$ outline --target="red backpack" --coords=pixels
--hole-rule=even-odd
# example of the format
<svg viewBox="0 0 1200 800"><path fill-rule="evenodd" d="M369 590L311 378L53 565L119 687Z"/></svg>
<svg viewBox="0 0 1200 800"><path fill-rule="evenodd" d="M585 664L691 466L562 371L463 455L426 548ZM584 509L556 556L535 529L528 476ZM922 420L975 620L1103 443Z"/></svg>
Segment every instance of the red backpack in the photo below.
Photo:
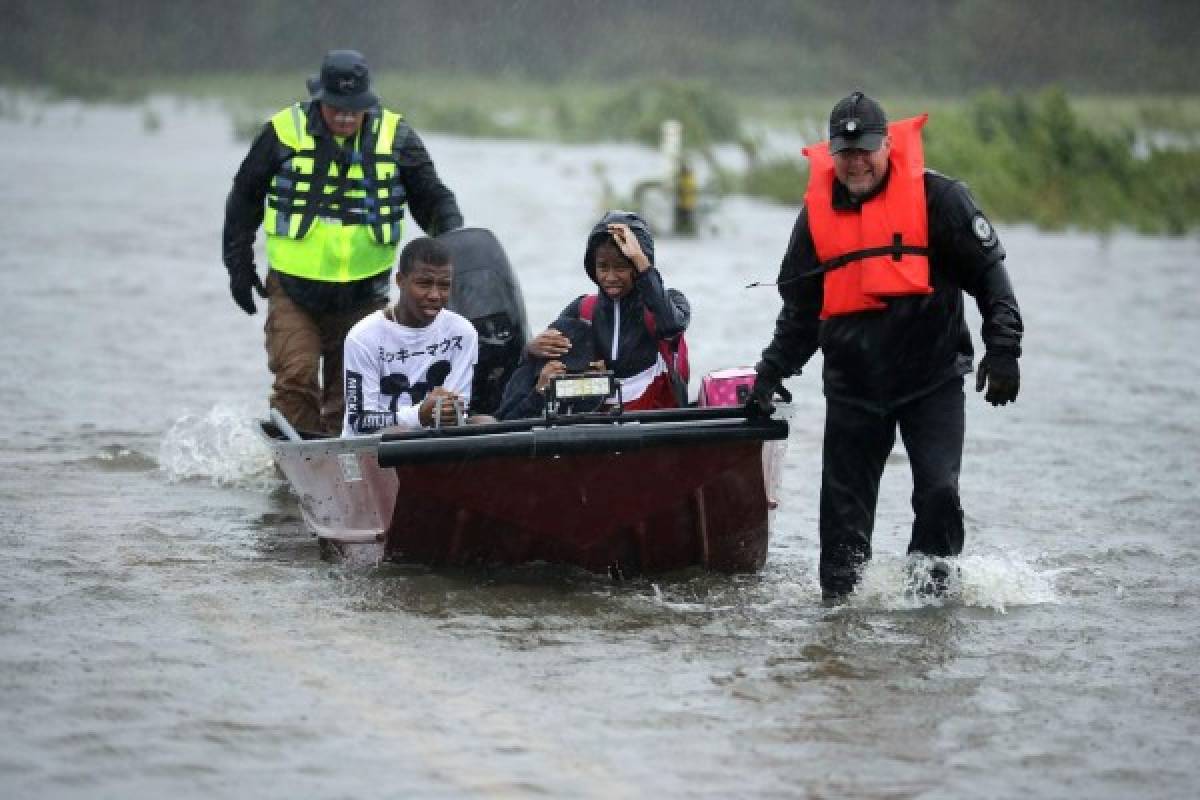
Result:
<svg viewBox="0 0 1200 800"><path fill-rule="evenodd" d="M686 407L688 403L688 384L690 380L690 365L685 334L681 333L672 340L656 339L658 350L668 368L670 379L679 407ZM593 294L582 297L579 311L581 319L592 322L599 295ZM655 337L656 327L655 318L650 310L644 308L644 321L647 329L651 335Z"/></svg>

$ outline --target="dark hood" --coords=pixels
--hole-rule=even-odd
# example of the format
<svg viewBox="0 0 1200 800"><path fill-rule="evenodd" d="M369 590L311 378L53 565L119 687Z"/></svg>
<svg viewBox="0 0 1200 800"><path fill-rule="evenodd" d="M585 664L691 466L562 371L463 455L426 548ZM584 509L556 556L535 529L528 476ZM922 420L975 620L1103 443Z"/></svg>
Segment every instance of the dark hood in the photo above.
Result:
<svg viewBox="0 0 1200 800"><path fill-rule="evenodd" d="M647 224L637 213L615 210L607 213L593 228L587 240L584 259L585 270L591 280L598 285L595 275L595 251L605 240L612 240L607 230L608 224L621 223L627 224L637 238L652 267L655 262L653 237Z"/></svg>

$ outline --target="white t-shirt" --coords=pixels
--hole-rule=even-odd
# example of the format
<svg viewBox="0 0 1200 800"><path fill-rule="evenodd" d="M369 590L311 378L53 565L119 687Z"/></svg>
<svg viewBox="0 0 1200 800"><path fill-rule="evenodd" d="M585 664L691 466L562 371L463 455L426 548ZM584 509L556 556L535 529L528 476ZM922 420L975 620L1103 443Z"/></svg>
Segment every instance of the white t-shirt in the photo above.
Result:
<svg viewBox="0 0 1200 800"><path fill-rule="evenodd" d="M413 328L389 320L382 311L374 312L357 323L348 333L344 345L344 364L345 412L342 436L368 435L388 426L419 428L418 407L430 390L439 385L458 394L465 405L469 404L475 365L478 357L478 338L476 330L465 317L443 308L427 327Z"/></svg>

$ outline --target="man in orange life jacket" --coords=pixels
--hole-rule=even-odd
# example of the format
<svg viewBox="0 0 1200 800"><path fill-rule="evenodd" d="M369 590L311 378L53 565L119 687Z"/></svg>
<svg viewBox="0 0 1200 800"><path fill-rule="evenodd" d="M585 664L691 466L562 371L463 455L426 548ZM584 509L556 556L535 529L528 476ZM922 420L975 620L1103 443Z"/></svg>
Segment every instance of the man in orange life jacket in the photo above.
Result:
<svg viewBox="0 0 1200 800"><path fill-rule="evenodd" d="M979 365L976 386L994 406L1017 399L1023 323L1004 263L1005 253L994 230L962 183L924 168L920 132L925 116L890 124L879 104L857 91L836 104L830 116L829 141L804 150L810 161L810 183L781 266L778 284L783 304L770 345L763 351L749 405L752 411L769 413L781 380L799 374L819 345L824 356L823 379L827 405L820 507L820 581L825 599L837 599L852 591L869 556L880 478L899 429L912 468L914 521L908 553L933 558L928 581L914 588L943 592L952 567L941 559L961 553L964 535L958 485L964 434L963 376L972 370L973 350L963 311L963 290L973 296L983 317L982 337L986 352Z"/></svg>

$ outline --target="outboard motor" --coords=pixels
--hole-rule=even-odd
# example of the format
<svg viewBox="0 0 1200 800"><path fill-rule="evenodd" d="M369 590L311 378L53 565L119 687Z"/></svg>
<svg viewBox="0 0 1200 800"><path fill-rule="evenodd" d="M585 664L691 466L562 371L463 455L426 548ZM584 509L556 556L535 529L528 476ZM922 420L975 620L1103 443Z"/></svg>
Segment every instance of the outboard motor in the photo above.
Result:
<svg viewBox="0 0 1200 800"><path fill-rule="evenodd" d="M479 354L472 388L471 413L492 414L499 408L504 388L516 367L529 336L525 304L517 278L502 247L489 229L466 227L444 233L437 237L452 253L454 272L451 296L447 306L471 321L479 334Z"/></svg>

